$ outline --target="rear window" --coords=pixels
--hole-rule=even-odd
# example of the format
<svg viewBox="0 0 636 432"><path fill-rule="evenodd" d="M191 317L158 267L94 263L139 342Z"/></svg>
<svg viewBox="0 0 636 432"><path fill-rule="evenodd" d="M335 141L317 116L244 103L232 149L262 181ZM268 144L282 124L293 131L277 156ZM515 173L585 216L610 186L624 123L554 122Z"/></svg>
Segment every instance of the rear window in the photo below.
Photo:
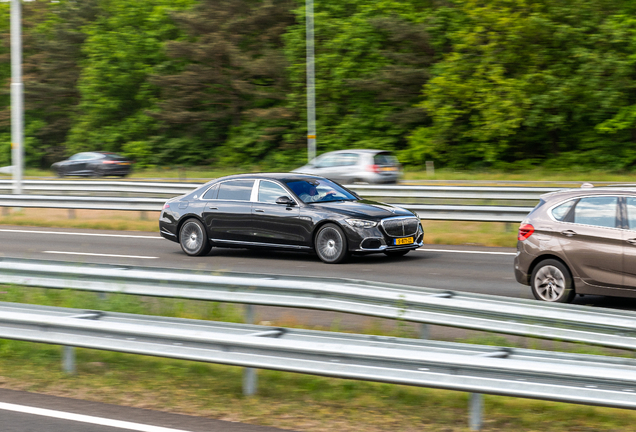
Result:
<svg viewBox="0 0 636 432"><path fill-rule="evenodd" d="M389 153L379 153L374 156L374 164L377 165L388 165L393 166L398 165L398 161L396 157Z"/></svg>

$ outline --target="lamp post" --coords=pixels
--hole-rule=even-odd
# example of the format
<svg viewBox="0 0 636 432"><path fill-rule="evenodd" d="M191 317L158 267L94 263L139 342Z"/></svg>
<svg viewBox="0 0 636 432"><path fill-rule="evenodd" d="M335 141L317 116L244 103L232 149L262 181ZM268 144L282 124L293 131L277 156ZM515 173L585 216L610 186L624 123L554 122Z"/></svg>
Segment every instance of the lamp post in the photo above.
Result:
<svg viewBox="0 0 636 432"><path fill-rule="evenodd" d="M316 155L316 136L315 113L315 75L314 30L313 0L306 0L306 63L307 85L307 130L308 160L310 161L314 159Z"/></svg>
<svg viewBox="0 0 636 432"><path fill-rule="evenodd" d="M11 90L11 138L13 177L13 190L14 194L22 194L23 163L24 150L23 141L23 90L21 65L22 59L21 26L21 0L11 0L10 20L11 56L11 71L12 75Z"/></svg>

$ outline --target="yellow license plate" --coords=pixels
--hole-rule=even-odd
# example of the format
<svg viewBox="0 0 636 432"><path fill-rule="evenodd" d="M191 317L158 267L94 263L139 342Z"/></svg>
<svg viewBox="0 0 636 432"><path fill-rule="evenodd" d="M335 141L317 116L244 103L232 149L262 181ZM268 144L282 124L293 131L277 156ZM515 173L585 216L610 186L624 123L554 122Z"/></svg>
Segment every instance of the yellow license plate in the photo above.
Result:
<svg viewBox="0 0 636 432"><path fill-rule="evenodd" d="M401 238L395 239L395 245L403 245L415 243L413 237L407 237L405 238Z"/></svg>
<svg viewBox="0 0 636 432"><path fill-rule="evenodd" d="M119 165L130 165L130 162L120 162Z"/></svg>
<svg viewBox="0 0 636 432"><path fill-rule="evenodd" d="M395 171L396 169L396 167L381 167L380 170L383 171Z"/></svg>

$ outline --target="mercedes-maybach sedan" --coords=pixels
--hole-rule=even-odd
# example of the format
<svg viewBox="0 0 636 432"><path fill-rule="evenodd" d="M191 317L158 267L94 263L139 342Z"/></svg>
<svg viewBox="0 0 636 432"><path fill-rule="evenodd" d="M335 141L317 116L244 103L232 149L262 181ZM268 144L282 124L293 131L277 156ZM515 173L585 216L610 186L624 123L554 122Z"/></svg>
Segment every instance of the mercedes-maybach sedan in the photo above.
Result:
<svg viewBox="0 0 636 432"><path fill-rule="evenodd" d="M192 256L206 255L214 247L266 248L315 252L324 263L341 263L351 254L383 253L391 257L402 256L422 245L424 232L416 213L396 206L362 199L353 192L323 177L291 173L267 173L234 175L213 180L190 193L170 200L164 205L159 222L161 236L178 243L186 254Z"/></svg>

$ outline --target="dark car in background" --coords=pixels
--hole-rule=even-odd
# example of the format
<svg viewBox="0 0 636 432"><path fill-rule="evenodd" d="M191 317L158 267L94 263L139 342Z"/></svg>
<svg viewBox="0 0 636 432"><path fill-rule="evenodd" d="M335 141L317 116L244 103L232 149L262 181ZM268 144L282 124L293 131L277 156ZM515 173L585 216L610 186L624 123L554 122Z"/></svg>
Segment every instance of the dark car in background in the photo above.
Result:
<svg viewBox="0 0 636 432"><path fill-rule="evenodd" d="M636 297L636 186L601 187L595 188L589 184L584 184L582 188L553 192L542 196L540 202L520 225L514 270L517 281L531 287L534 297L540 300L565 303L572 301L576 294L587 294L626 297Z"/></svg>
<svg viewBox="0 0 636 432"><path fill-rule="evenodd" d="M226 247L259 248L313 252L325 263L341 263L351 254L383 253L392 257L402 256L422 245L424 232L419 219L413 212L399 207L362 199L353 192L323 177L289 173L267 173L234 175L214 180L185 195L169 200L164 206L159 219L160 233L164 238L179 243L186 254L192 256L207 255L213 246Z"/></svg>
<svg viewBox="0 0 636 432"><path fill-rule="evenodd" d="M115 176L126 177L131 171L132 161L118 154L109 152L82 152L74 155L67 159L53 164L51 168L59 177L72 176L85 176L94 177Z"/></svg>
<svg viewBox="0 0 636 432"><path fill-rule="evenodd" d="M355 150L344 150L331 152L321 155L302 167L293 170L293 172L322 176L343 184L365 183L370 184L389 184L396 183L402 176L402 168L397 159L391 152L382 150L353 149Z"/></svg>

